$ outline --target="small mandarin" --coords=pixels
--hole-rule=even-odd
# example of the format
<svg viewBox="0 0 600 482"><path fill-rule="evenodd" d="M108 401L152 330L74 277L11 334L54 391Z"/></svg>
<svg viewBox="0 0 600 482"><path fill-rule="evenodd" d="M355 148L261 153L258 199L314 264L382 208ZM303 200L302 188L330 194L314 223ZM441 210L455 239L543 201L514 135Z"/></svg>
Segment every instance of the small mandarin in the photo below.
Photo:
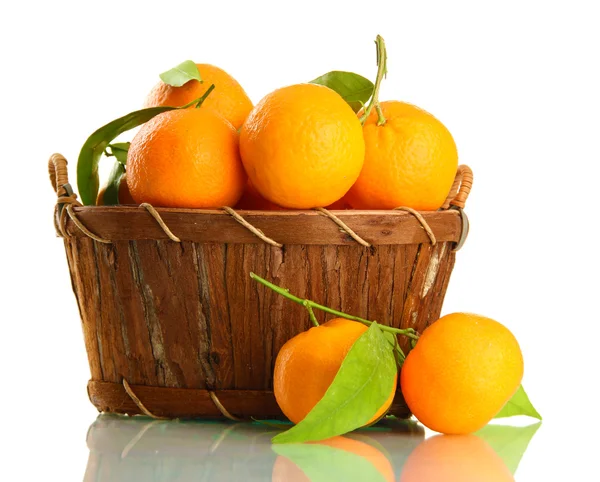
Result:
<svg viewBox="0 0 600 482"><path fill-rule="evenodd" d="M518 343L514 336L506 327L494 320L483 316L467 313L452 313L441 318L425 329L413 349L408 354L401 370L401 391L410 410L420 422L432 430L447 434L465 434L474 432L484 426L495 416L518 389L523 375L523 357Z"/></svg>
<svg viewBox="0 0 600 482"><path fill-rule="evenodd" d="M413 105L397 101L380 102L383 114L386 120L383 125L377 125L378 117L375 109L372 110L363 127L366 149L364 165L359 177L346 196L349 203L356 209L391 209L402 206L410 207L417 210L436 210L442 206L451 188L458 166L458 156L454 139L446 127L437 119L427 112Z"/></svg>
<svg viewBox="0 0 600 482"><path fill-rule="evenodd" d="M240 148L242 160L251 182L265 199L286 208L307 209L326 206L343 197L358 177L364 161L365 146L360 123L354 112L339 94L326 87L313 84L298 84L279 89L269 94L258 103L246 120L240 132Z"/></svg>
<svg viewBox="0 0 600 482"><path fill-rule="evenodd" d="M208 64L197 64L202 81L192 80L179 87L174 87L160 81L151 91L145 100L144 107L168 106L179 107L191 102L195 99L200 98L211 84L215 84L215 89L203 104L203 108L215 110L228 120L237 130L242 124L253 107L251 101L242 87L237 81L221 68Z"/></svg>
<svg viewBox="0 0 600 482"><path fill-rule="evenodd" d="M321 399L333 381L346 355L356 340L367 330L366 326L360 323L341 318L336 318L297 335L286 342L277 355L274 372L274 392L278 405L289 420L297 424L304 418ZM396 391L396 378L388 399L366 425L378 420L390 407Z"/></svg>
<svg viewBox="0 0 600 482"><path fill-rule="evenodd" d="M240 198L246 185L247 178L239 157L237 132L230 123L214 111L203 107L163 112L143 125L132 141L128 152L127 181L131 194L136 203L146 202L155 206L191 208L218 208L224 206L234 206Z"/></svg>

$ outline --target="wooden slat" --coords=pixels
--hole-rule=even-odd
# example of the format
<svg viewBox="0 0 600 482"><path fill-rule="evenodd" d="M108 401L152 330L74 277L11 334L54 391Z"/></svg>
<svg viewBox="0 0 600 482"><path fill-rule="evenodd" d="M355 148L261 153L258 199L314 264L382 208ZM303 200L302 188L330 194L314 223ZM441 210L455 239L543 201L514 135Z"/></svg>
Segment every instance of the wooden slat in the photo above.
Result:
<svg viewBox="0 0 600 482"><path fill-rule="evenodd" d="M276 241L286 245L300 244L305 245L352 245L356 243L330 219L315 211L238 211L248 222ZM223 211L157 208L158 212L174 234L183 240L201 243L258 244L263 242ZM109 207L89 206L75 208L74 212L82 223L95 234L111 240L169 239L153 217L143 208L131 206L115 206ZM412 214L402 211L335 211L336 215L365 240L375 245L411 244L428 243L429 239L417 220ZM432 229L438 241L458 241L461 229L460 214L454 210L421 213ZM86 236L69 218L66 227L69 234L79 237Z"/></svg>
<svg viewBox="0 0 600 482"><path fill-rule="evenodd" d="M224 418L212 400L207 390L157 387L138 385L130 385L133 392L154 415L172 418ZM219 390L214 392L223 406L231 413L241 418L269 418L286 420L278 406L272 391L244 390ZM142 413L139 408L126 392L122 384L90 380L88 384L88 391L91 402L102 412L118 413L133 415ZM405 418L408 414L406 407L401 400L396 400L390 410L390 414Z"/></svg>

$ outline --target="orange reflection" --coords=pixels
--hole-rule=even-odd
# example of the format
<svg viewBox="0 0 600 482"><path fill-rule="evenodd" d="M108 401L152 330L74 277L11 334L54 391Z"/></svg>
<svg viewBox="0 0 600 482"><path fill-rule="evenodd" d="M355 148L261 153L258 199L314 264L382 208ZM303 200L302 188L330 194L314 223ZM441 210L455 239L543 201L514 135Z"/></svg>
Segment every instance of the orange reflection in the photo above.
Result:
<svg viewBox="0 0 600 482"><path fill-rule="evenodd" d="M330 472L343 477L343 471L348 471L352 478L347 480L363 480L360 474L377 474L377 480L388 481L394 481L394 474L392 466L387 457L378 449L364 442L341 436L316 443L296 444L278 448L286 455L278 455L273 467L272 482L311 482L311 474L318 473L323 475Z"/></svg>
<svg viewBox="0 0 600 482"><path fill-rule="evenodd" d="M436 435L420 444L409 456L399 478L399 482L459 482L497 482L514 481L512 474L503 461L485 441L474 435Z"/></svg>

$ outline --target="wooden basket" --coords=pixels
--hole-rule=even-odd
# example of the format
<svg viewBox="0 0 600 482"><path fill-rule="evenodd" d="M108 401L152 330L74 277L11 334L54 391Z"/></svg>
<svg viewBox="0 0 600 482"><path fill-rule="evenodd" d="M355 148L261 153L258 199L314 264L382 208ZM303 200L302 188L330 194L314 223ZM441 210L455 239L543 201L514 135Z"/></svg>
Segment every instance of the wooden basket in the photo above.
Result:
<svg viewBox="0 0 600 482"><path fill-rule="evenodd" d="M250 271L290 290L294 294L348 313L399 328L411 327L420 332L439 317L457 251L468 233L468 221L462 209L472 185L472 171L461 165L446 203L439 211L418 213L412 210L368 211L249 211L154 208L150 206L80 206L68 182L66 159L56 153L49 161L50 178L58 196L55 217L56 232L63 237L74 292L78 303L91 373L88 389L90 400L101 412L151 415L156 417L283 418L272 391L272 373L277 352L288 339L311 326L306 310L250 279ZM402 417L409 415L399 390L389 413ZM325 314L317 313L320 322Z"/></svg>

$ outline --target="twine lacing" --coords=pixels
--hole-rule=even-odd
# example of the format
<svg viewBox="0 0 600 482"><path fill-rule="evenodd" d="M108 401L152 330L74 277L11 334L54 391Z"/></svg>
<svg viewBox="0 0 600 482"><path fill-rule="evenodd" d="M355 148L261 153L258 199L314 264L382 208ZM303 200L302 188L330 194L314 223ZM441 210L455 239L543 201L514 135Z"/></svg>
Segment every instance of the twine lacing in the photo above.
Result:
<svg viewBox="0 0 600 482"><path fill-rule="evenodd" d="M402 206L393 209L395 210L399 210L403 211L408 212L414 216L419 222L427 234L431 242L431 246L435 246L437 242L436 238L432 230L422 215L417 211L409 207Z"/></svg>
<svg viewBox="0 0 600 482"><path fill-rule="evenodd" d="M338 217L334 214L328 210L322 207L317 207L315 210L331 219L345 232L353 239L358 243L365 247L371 247L371 244L366 241L362 238L346 224Z"/></svg>
<svg viewBox="0 0 600 482"><path fill-rule="evenodd" d="M227 206L223 206L222 209L233 217L236 221L254 234L258 237L263 241L273 246L281 248L283 245L270 238L264 234L261 230L255 227L247 221L233 209Z"/></svg>
<svg viewBox="0 0 600 482"><path fill-rule="evenodd" d="M125 378L123 378L122 383L126 393L136 405L142 413L151 418L158 420L167 420L170 418L156 415L150 411L133 391L131 387ZM208 392L211 399L216 407L224 417L232 421L242 422L245 421L231 414L222 404L215 393L215 392L209 390Z"/></svg>
<svg viewBox="0 0 600 482"><path fill-rule="evenodd" d="M144 207L158 223L165 233L172 241L180 243L181 239L173 234L164 221L160 215L152 205L148 203L143 203L139 206Z"/></svg>

